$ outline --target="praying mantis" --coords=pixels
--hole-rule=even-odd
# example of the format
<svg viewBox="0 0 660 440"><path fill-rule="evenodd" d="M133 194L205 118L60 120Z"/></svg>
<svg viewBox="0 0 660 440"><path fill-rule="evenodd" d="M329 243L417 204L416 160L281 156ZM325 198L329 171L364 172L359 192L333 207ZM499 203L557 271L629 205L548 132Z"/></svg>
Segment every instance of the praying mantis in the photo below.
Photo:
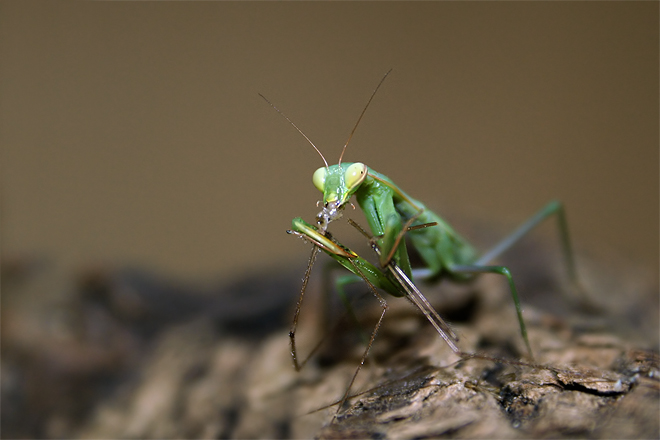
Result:
<svg viewBox="0 0 660 440"><path fill-rule="evenodd" d="M261 94L260 96L279 113L301 134L323 159L324 166L316 170L312 179L315 186L323 194L322 209L316 216L316 225L309 224L299 217L293 219L290 233L312 243L313 247L289 333L292 358L296 370L300 370L306 361L299 362L296 348L295 335L303 298L316 257L321 250L354 275L354 280L363 280L380 303L382 310L359 364L338 407L337 413L349 396L350 389L367 357L387 309L387 302L377 290L382 290L393 296L407 298L424 314L453 352L460 356L473 356L458 349L458 338L447 323L439 315L413 282L414 279L437 281L443 278L467 280L482 272L502 275L507 281L515 307L520 330L529 358L533 359L519 297L510 270L505 266L491 265L491 261L500 255L541 222L552 216L556 216L567 272L571 282L579 286L563 204L557 201L550 202L493 248L481 255L443 219L404 191L391 179L360 162L342 163L343 156L349 143L368 107L391 69L377 85L359 117L342 150L337 165L330 165L317 147L290 119ZM337 241L328 230L330 223L340 218L353 196L364 213L371 233L365 231L353 221L348 221L366 236L378 258L379 268ZM405 236L424 261L424 268L412 269Z"/></svg>

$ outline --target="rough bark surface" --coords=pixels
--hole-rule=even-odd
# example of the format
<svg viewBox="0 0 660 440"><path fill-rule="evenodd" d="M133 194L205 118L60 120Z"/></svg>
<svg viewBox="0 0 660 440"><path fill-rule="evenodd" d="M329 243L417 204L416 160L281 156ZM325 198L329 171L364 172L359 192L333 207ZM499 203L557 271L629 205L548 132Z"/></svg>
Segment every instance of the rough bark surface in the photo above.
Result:
<svg viewBox="0 0 660 440"><path fill-rule="evenodd" d="M660 362L658 355L658 290L656 282L617 261L615 270L580 259L584 281L601 311L585 313L572 307L545 261L523 261L517 276L535 360L527 360L507 287L497 276L486 276L468 285L419 286L457 330L462 350L504 360L461 359L448 348L428 322L403 299L389 299L385 321L343 408L336 409L354 372L380 308L370 294L356 308L360 330L347 319L332 331L323 330L329 306L321 304L314 284L309 287L297 335L301 354L307 354L325 334L327 340L300 373L293 370L287 328L299 287L299 277L268 273L216 289L172 285L135 271L86 271L75 285L63 289L72 293L62 307L67 317L56 321L64 330L43 329L44 319L52 319L52 307L36 318L11 299L56 284L56 277L41 269L36 276L23 264L3 265L3 296L2 419L3 437L160 438L561 438L659 438Z"/></svg>

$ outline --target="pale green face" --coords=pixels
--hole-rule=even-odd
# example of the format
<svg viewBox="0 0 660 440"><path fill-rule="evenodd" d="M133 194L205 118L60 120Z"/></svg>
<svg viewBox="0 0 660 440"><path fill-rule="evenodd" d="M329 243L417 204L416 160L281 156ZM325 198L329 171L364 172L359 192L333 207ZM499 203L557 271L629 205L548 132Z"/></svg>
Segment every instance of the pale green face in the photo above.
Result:
<svg viewBox="0 0 660 440"><path fill-rule="evenodd" d="M341 210L351 197L357 190L367 177L368 167L362 163L356 163L347 163L335 165L328 167L321 167L313 174L313 183L323 194L323 209L317 216L317 220L324 233L328 224L341 216Z"/></svg>

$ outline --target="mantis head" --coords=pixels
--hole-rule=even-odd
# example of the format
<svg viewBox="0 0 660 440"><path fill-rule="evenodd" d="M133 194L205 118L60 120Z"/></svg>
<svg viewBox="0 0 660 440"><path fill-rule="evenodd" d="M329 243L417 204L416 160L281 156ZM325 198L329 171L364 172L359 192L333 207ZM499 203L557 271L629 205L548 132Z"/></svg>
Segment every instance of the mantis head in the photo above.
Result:
<svg viewBox="0 0 660 440"><path fill-rule="evenodd" d="M265 101L291 124L307 141L321 157L325 166L317 169L313 176L313 183L323 194L323 210L317 214L317 221L321 233L325 234L329 223L341 217L343 208L350 198L358 189L367 177L368 167L360 162L342 164L342 159L350 141L375 94L391 71L390 69L381 80L371 95L348 138L343 148L337 165L329 166L327 161L321 152L301 129L263 95L259 94Z"/></svg>
<svg viewBox="0 0 660 440"><path fill-rule="evenodd" d="M322 232L325 232L329 223L341 217L343 208L352 196L359 188L366 178L368 173L368 168L364 163L355 162L323 167L316 170L312 177L313 182L317 189L323 193L323 209L317 215L317 221Z"/></svg>

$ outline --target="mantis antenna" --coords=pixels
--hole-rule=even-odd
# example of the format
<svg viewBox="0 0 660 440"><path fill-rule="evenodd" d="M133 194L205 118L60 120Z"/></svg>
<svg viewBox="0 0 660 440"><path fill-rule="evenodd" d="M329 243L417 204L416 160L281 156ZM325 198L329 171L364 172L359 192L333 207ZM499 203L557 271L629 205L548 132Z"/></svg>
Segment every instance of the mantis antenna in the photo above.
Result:
<svg viewBox="0 0 660 440"><path fill-rule="evenodd" d="M258 93L266 102L282 116L303 136L316 151L321 157L324 163L326 168L330 168L329 167L328 163L323 155L320 151L302 130L298 128L294 122L289 119L286 115L273 104L263 95L260 93Z"/></svg>
<svg viewBox="0 0 660 440"><path fill-rule="evenodd" d="M338 165L340 165L348 144L353 136L357 128L369 105L378 90L386 78L391 72L394 69L390 69L384 76L374 90L357 121L346 142L342 150L341 154L339 158Z"/></svg>

